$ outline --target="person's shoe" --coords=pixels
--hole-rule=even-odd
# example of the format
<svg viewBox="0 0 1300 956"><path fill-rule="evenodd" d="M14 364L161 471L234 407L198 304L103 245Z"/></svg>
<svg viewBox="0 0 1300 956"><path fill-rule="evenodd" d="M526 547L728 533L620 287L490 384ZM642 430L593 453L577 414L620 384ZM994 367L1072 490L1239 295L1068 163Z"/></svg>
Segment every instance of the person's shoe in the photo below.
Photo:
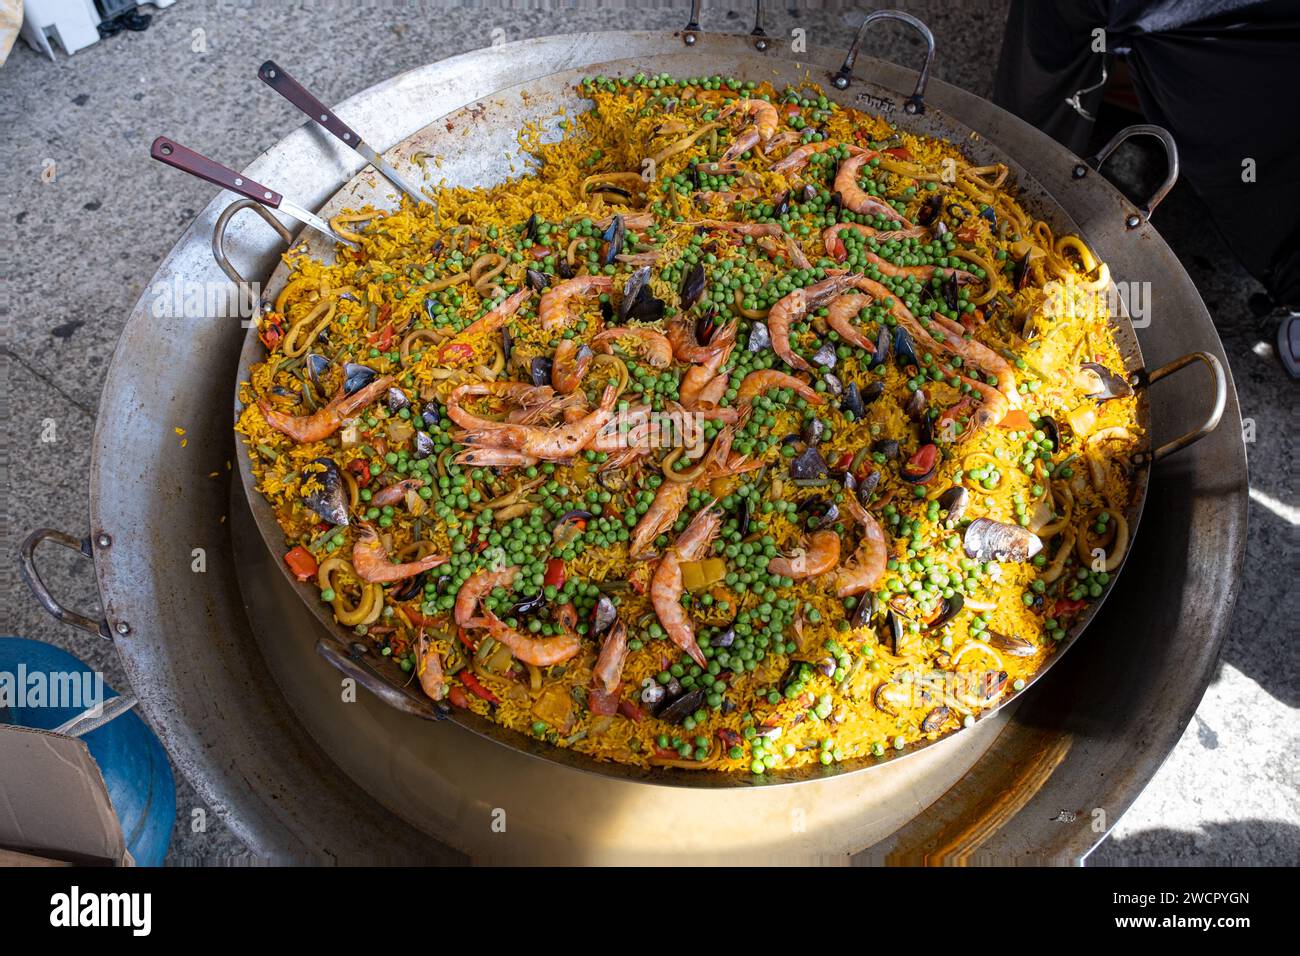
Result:
<svg viewBox="0 0 1300 956"><path fill-rule="evenodd" d="M1279 325L1277 335L1277 350L1279 358L1289 375L1294 379L1300 379L1300 313L1292 312L1283 318Z"/></svg>

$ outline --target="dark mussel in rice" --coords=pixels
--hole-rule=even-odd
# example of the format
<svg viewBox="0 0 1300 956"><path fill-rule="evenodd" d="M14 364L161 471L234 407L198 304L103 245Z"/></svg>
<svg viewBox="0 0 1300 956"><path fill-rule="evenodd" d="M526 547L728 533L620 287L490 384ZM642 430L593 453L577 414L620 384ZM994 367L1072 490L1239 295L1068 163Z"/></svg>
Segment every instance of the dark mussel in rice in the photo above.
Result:
<svg viewBox="0 0 1300 956"><path fill-rule="evenodd" d="M980 216L988 221L992 227L996 228L998 220L997 219L996 213L991 206L987 206L980 211Z"/></svg>
<svg viewBox="0 0 1300 956"><path fill-rule="evenodd" d="M706 705L707 694L706 689L699 687L685 692L661 706L655 716L660 720L671 723L680 723Z"/></svg>
<svg viewBox="0 0 1300 956"><path fill-rule="evenodd" d="M822 376L822 380L826 386L826 390L832 397L839 398L843 395L844 389L843 385L839 378L827 370Z"/></svg>
<svg viewBox="0 0 1300 956"><path fill-rule="evenodd" d="M912 335L900 325L895 331L893 345L895 362L901 369L910 366L920 369L920 363L915 351L915 344Z"/></svg>
<svg viewBox="0 0 1300 956"><path fill-rule="evenodd" d="M908 418L915 422L921 422L924 418L928 399L924 390L919 388L911 393L904 407L904 411Z"/></svg>
<svg viewBox="0 0 1300 956"><path fill-rule="evenodd" d="M386 397L387 406L390 412L396 414L400 412L403 408L410 409L410 402L403 390L395 386L389 388Z"/></svg>
<svg viewBox="0 0 1300 956"><path fill-rule="evenodd" d="M696 340L702 345L708 345L717 329L717 309L710 309L695 322L695 330Z"/></svg>
<svg viewBox="0 0 1300 956"><path fill-rule="evenodd" d="M947 512L947 519L952 522L959 522L964 514L970 499L969 491L963 485L954 485L941 494L938 499L940 508Z"/></svg>
<svg viewBox="0 0 1300 956"><path fill-rule="evenodd" d="M901 467L899 473L902 479L914 484L926 484L933 478L941 461L941 456L936 445L929 439L928 428L923 428L922 443L918 449Z"/></svg>
<svg viewBox="0 0 1300 956"><path fill-rule="evenodd" d="M814 446L820 443L825 432L825 424L819 417L814 417L809 419L805 422L800 434L801 439L809 446Z"/></svg>
<svg viewBox="0 0 1300 956"><path fill-rule="evenodd" d="M754 353L768 349L771 345L770 333L766 323L756 321L751 325L747 343L747 351Z"/></svg>
<svg viewBox="0 0 1300 956"><path fill-rule="evenodd" d="M589 636L595 638L611 627L618 617L617 609L613 602L608 596L601 594L592 609Z"/></svg>
<svg viewBox="0 0 1300 956"><path fill-rule="evenodd" d="M1112 372L1103 365L1093 362L1086 362L1081 365L1080 384L1085 387L1089 396L1099 401L1132 396L1134 390L1125 378Z"/></svg>
<svg viewBox="0 0 1300 956"><path fill-rule="evenodd" d="M873 453L880 454L884 456L886 460L895 460L899 457L900 451L900 446L898 441L893 439L879 439L872 444L871 449Z"/></svg>
<svg viewBox="0 0 1300 956"><path fill-rule="evenodd" d="M855 420L865 417L866 409L862 394L856 382L850 382L840 403L841 411L852 415Z"/></svg>
<svg viewBox="0 0 1300 956"><path fill-rule="evenodd" d="M510 364L513 353L513 340L508 327L504 325L501 329L502 348L503 358L505 363Z"/></svg>
<svg viewBox="0 0 1300 956"><path fill-rule="evenodd" d="M364 388L374 380L378 373L373 369L367 366L347 362L344 367L344 395L350 395Z"/></svg>
<svg viewBox="0 0 1300 956"><path fill-rule="evenodd" d="M540 610L546 603L545 595L543 590L539 590L535 595L525 597L514 604L511 608L511 614L518 616L525 616L533 614Z"/></svg>
<svg viewBox="0 0 1300 956"><path fill-rule="evenodd" d="M954 311L959 309L961 304L959 296L959 290L956 271L951 271L942 286L942 290L944 301L948 308Z"/></svg>
<svg viewBox="0 0 1300 956"><path fill-rule="evenodd" d="M832 501L820 498L809 498L799 504L797 510L799 514L806 515L805 524L809 531L815 531L833 525L839 518L839 510L836 504Z"/></svg>
<svg viewBox="0 0 1300 956"><path fill-rule="evenodd" d="M611 223L602 236L606 244L606 250L601 265L612 265L623 248L626 232L624 221L622 215L614 214Z"/></svg>
<svg viewBox="0 0 1300 956"><path fill-rule="evenodd" d="M436 452L436 446L432 438L425 431L416 431L414 436L415 458L420 459L428 458Z"/></svg>
<svg viewBox="0 0 1300 956"><path fill-rule="evenodd" d="M568 261L567 257L561 257L556 268L558 276L562 279L566 280L574 278L576 274L573 267Z"/></svg>
<svg viewBox="0 0 1300 956"><path fill-rule="evenodd" d="M964 552L968 557L983 561L1007 561L1024 562L1030 560L1043 549L1043 542L1038 536L1022 526L1004 523L982 517L974 520L966 529L963 541Z"/></svg>
<svg viewBox="0 0 1300 956"><path fill-rule="evenodd" d="M1015 262L1014 269L1012 275L1012 285L1015 290L1021 290L1028 284L1029 278L1029 270L1030 256L1028 252Z"/></svg>
<svg viewBox="0 0 1300 956"><path fill-rule="evenodd" d="M709 642L711 647L724 649L733 646L736 636L734 627L729 627L709 637Z"/></svg>
<svg viewBox="0 0 1300 956"><path fill-rule="evenodd" d="M1048 415L1041 415L1035 425L1036 429L1043 431L1045 436L1051 442L1053 451L1060 450L1063 446L1063 436L1061 427L1054 418Z"/></svg>
<svg viewBox="0 0 1300 956"><path fill-rule="evenodd" d="M921 731L927 733L938 732L948 720L952 713L949 707L940 705L931 710L921 722Z"/></svg>
<svg viewBox="0 0 1300 956"><path fill-rule="evenodd" d="M865 405L871 405L881 397L885 391L885 387L883 383L879 381L873 381L861 390L862 399Z"/></svg>
<svg viewBox="0 0 1300 956"><path fill-rule="evenodd" d="M619 308L620 319L624 322L633 319L642 322L654 322L662 318L665 311L665 303L654 295L650 288L649 282L651 271L650 266L643 266L635 271L627 281L624 287L622 301Z"/></svg>
<svg viewBox="0 0 1300 956"><path fill-rule="evenodd" d="M813 363L828 369L833 369L838 361L838 355L836 349L831 343L828 342L821 345L812 358Z"/></svg>
<svg viewBox="0 0 1300 956"><path fill-rule="evenodd" d="M549 385L553 371L553 359L546 357L534 357L530 363L530 379L533 385L539 387Z"/></svg>
<svg viewBox="0 0 1300 956"><path fill-rule="evenodd" d="M320 377L329 367L332 364L330 360L324 356L316 353L308 353L305 359L305 363L310 381L315 385L319 386L320 382Z"/></svg>
<svg viewBox="0 0 1300 956"><path fill-rule="evenodd" d="M940 612L936 617L923 625L926 630L932 630L940 628L956 617L964 607L964 597L959 593L955 593L951 598L944 598Z"/></svg>
<svg viewBox="0 0 1300 956"><path fill-rule="evenodd" d="M425 428L430 430L439 426L441 418L438 407L434 402L430 401L424 405L421 414L421 420Z"/></svg>
<svg viewBox="0 0 1300 956"><path fill-rule="evenodd" d="M890 336L889 327L882 324L879 329L873 352L870 358L869 367L874 368L884 365L889 358Z"/></svg>
<svg viewBox="0 0 1300 956"><path fill-rule="evenodd" d="M748 534L751 520L751 511L748 499L741 499L736 518L738 532L742 539Z"/></svg>
<svg viewBox="0 0 1300 956"><path fill-rule="evenodd" d="M545 290L549 287L551 280L550 276L532 268L526 269L526 278L529 286L536 291L541 292Z"/></svg>
<svg viewBox="0 0 1300 956"><path fill-rule="evenodd" d="M801 192L801 199L803 203L809 203L817 199L819 194L817 189L812 183L805 184Z"/></svg>
<svg viewBox="0 0 1300 956"><path fill-rule="evenodd" d="M339 469L331 458L321 457L313 460L313 464L322 466L324 470L311 473L311 477L320 484L321 488L306 496L304 500L307 507L327 522L337 526L348 526L348 495Z"/></svg>
<svg viewBox="0 0 1300 956"><path fill-rule="evenodd" d="M849 619L851 627L858 628L866 626L874 616L878 605L875 593L868 591L857 598L852 614Z"/></svg>
<svg viewBox="0 0 1300 956"><path fill-rule="evenodd" d="M986 640L989 645L1005 654L1015 657L1029 657L1034 655L1038 649L1032 642L1014 635L1007 635L990 630L986 631Z"/></svg>
<svg viewBox="0 0 1300 956"><path fill-rule="evenodd" d="M528 240L534 243L538 242L540 236L538 231L541 223L540 217L534 211L525 223L525 235Z"/></svg>
<svg viewBox="0 0 1300 956"><path fill-rule="evenodd" d="M791 193L787 190L779 195L774 204L772 218L779 219L788 214L790 207L790 201Z"/></svg>
<svg viewBox="0 0 1300 956"><path fill-rule="evenodd" d="M702 263L695 263L686 273L683 279L680 291L680 307L683 312L689 311L702 297L706 288L706 273Z"/></svg>
<svg viewBox="0 0 1300 956"><path fill-rule="evenodd" d="M864 505L868 504L871 496L879 485L883 474L877 469L872 469L859 481L856 491L858 501Z"/></svg>
<svg viewBox="0 0 1300 956"><path fill-rule="evenodd" d="M889 608L886 613L884 624L884 635L885 641L892 654L899 655L904 644L904 629L902 617Z"/></svg>
<svg viewBox="0 0 1300 956"><path fill-rule="evenodd" d="M778 682L778 688L784 694L790 687L795 686L802 688L812 677L814 670L813 664L808 661L795 659L788 663Z"/></svg>
<svg viewBox="0 0 1300 956"><path fill-rule="evenodd" d="M395 603L401 603L412 600L421 593L429 573L425 571L403 581L392 589L390 596Z"/></svg>
<svg viewBox="0 0 1300 956"><path fill-rule="evenodd" d="M936 192L929 195L918 211L917 221L920 225L929 226L940 214L942 210L942 197Z"/></svg>
<svg viewBox="0 0 1300 956"><path fill-rule="evenodd" d="M826 479L829 475L829 468L825 460L815 447L809 446L791 460L789 472L792 478L798 480L807 480Z"/></svg>

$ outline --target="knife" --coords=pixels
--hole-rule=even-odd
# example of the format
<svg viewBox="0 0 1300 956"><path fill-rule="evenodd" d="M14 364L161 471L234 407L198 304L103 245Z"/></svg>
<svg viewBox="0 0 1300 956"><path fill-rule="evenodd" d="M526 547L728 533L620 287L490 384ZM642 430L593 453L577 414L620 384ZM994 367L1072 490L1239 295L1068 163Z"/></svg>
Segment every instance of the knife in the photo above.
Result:
<svg viewBox="0 0 1300 956"><path fill-rule="evenodd" d="M152 158L274 209L278 210L330 237L338 243L353 249L357 248L356 244L338 235L320 217L263 185L163 136L159 136L153 143L151 149Z"/></svg>
<svg viewBox="0 0 1300 956"><path fill-rule="evenodd" d="M273 61L269 60L261 65L258 72L259 78L293 105L345 144L357 152L380 173L417 203L431 202L420 190L405 179L354 131L299 83Z"/></svg>

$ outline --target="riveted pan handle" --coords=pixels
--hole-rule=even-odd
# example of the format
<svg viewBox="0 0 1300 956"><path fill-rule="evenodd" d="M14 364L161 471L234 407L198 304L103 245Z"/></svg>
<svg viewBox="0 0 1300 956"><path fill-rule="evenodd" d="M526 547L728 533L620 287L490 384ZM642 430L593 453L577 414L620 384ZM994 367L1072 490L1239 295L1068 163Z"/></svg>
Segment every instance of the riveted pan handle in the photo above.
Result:
<svg viewBox="0 0 1300 956"><path fill-rule="evenodd" d="M402 712L427 720L440 720L446 717L445 704L441 707L433 701L406 692L390 683L371 668L364 658L368 652L362 647L351 648L335 638L320 638L316 645L317 653L348 678L354 679L357 683L389 705Z"/></svg>
<svg viewBox="0 0 1300 956"><path fill-rule="evenodd" d="M20 547L20 572L24 581L45 610L56 619L108 640L113 638L107 619L96 620L63 607L50 593L40 576L34 561L34 552L41 543L48 540L93 559L93 546L90 538L80 539L68 534L49 528L39 528L30 533Z"/></svg>
<svg viewBox="0 0 1300 956"><path fill-rule="evenodd" d="M251 285L233 265L226 254L224 245L228 226L233 217L243 210L250 209L256 212L266 223L272 227L287 245L292 241L292 233L260 203L246 199L234 202L222 212L214 228L212 239L212 250L214 258L226 276L235 283L239 291L241 311L247 304L249 318L255 320L260 312L259 300Z"/></svg>
<svg viewBox="0 0 1300 956"><path fill-rule="evenodd" d="M903 111L914 115L925 113L924 96L935 54L935 42L932 32L922 21L904 11L894 10L881 10L870 13L862 23L839 71L832 76L832 83L837 89L844 90L851 86L853 69L868 27L874 22L882 20L895 20L910 26L920 33L926 44L926 55L913 93L905 102Z"/></svg>
<svg viewBox="0 0 1300 956"><path fill-rule="evenodd" d="M1214 398L1211 411L1198 427L1157 448L1152 455L1153 461L1158 461L1193 444L1213 431L1221 421L1226 406L1227 394L1227 381L1222 365L1215 355L1202 351L1197 351L1182 356L1148 373L1139 375L1138 387L1148 386L1198 361L1202 363L1209 369L1214 381Z"/></svg>
<svg viewBox="0 0 1300 956"><path fill-rule="evenodd" d="M682 31L682 38L684 43L689 46L695 45L698 40L698 35L701 31L699 21L702 5L702 0L692 0L690 16L687 24ZM763 10L763 0L755 0L755 15L754 26L750 33L754 41L755 48L760 52L766 52L770 46L770 41L762 26Z"/></svg>
<svg viewBox="0 0 1300 956"><path fill-rule="evenodd" d="M1138 206L1138 213L1126 216L1126 227L1133 229L1148 221L1155 209L1171 190L1178 179L1180 168L1177 146L1171 133L1162 127L1150 124L1137 124L1122 129L1092 157L1086 160L1086 165L1080 164L1074 168L1074 178L1081 178L1087 174L1089 168L1098 171L1111 154L1125 141L1135 136L1145 135L1155 137L1163 145L1167 158L1167 173L1164 180L1147 200Z"/></svg>

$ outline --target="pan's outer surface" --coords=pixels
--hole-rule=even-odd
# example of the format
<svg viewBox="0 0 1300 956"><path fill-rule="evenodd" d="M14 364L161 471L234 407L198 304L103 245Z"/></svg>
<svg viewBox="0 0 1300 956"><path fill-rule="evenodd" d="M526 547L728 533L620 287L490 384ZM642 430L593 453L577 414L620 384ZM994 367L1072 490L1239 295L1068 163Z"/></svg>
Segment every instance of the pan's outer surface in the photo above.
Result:
<svg viewBox="0 0 1300 956"><path fill-rule="evenodd" d="M437 176L451 186L495 185L526 165L517 143L518 130L528 125L554 135L561 118L580 114L591 104L575 90L584 75L632 76L645 67L642 58L600 63L510 87L440 118L388 152L395 157L436 156ZM578 752L548 745L529 735L505 728L470 711L452 710L450 719L505 745L568 766L613 777L697 788L767 786L824 779L844 773L876 769L913 755L938 741L923 741L880 758L867 754L828 766L816 764L754 776L747 773L643 768L592 759ZM335 621L314 582L297 582L284 564L277 562L277 571L333 637L324 637L323 650L338 664L403 710L430 718L440 714L392 661L347 650L366 647ZM1055 235L1079 234L1080 226L1013 157L936 108L921 116L895 115L902 127L963 144L975 165L1007 164L1021 200L1035 218L1047 220ZM365 207L390 208L398 202L394 187L367 168L342 187L320 210L324 218ZM715 58L710 69L741 79L767 79L778 87L803 81L807 67L751 53L745 57ZM284 549L284 535L268 502L257 492L249 447L239 444L236 459L249 506L268 549L278 556ZM1112 326L1129 373L1143 369L1141 351L1130 321L1121 314ZM1031 685L1071 647L1101 607L1104 599L1092 603L1025 686ZM1135 469L1130 499L1122 504L1132 537L1137 535L1150 470L1144 465ZM831 98L888 107L890 90L860 81L847 93L827 89ZM327 262L333 258L334 241L313 229L302 230L293 250ZM688 75L698 62L692 50L657 56L653 69L673 75ZM255 330L248 331L240 358L238 382L247 382L253 365L267 356ZM1143 433L1135 458L1147 460L1151 427L1145 387L1138 391L1138 421ZM290 266L281 262L265 286L264 299L272 301L289 280ZM966 732L960 726L937 739ZM236 394L235 417L243 411Z"/></svg>
<svg viewBox="0 0 1300 956"><path fill-rule="evenodd" d="M411 833L336 770L304 732L268 677L240 607L243 601L231 566L218 559L234 555L225 524L227 486L206 477L234 457L225 395L242 338L231 320L155 317L147 294L132 313L107 379L96 436L91 488L91 529L114 537L96 556L101 592L129 676L173 755L204 797L257 852L285 859L456 859L457 852ZM1200 699L1230 615L1244 543L1245 465L1234 393L1223 428L1154 472L1146 524L1124 580L1082 645L1028 697L983 761L906 827L865 855L1078 859L1103 836L1164 759ZM1142 342L1153 365L1195 348L1223 356L1204 306L1168 248L1150 227L1118 228L1132 206L1095 175L1071 182L1075 160L1038 132L971 95L934 82L928 101L1015 155L1070 212L1116 274L1152 280L1159 313ZM681 49L673 35L631 33L547 38L465 55L399 76L344 103L338 112L380 144L403 140L434 117L510 84L619 55L649 57ZM251 165L247 172L266 181L290 181L309 206L319 204L356 170L356 160L341 148L299 129ZM206 246L224 199L207 207L161 267L154 282L219 280ZM1205 394L1194 382L1177 382L1152 392L1153 417L1169 435L1182 430ZM268 229L248 218L231 229L232 256L265 275L274 263L278 243ZM863 60L858 71L893 90L911 90L912 74L903 68ZM749 50L742 38L701 35L695 49L703 62ZM208 548L208 573L198 582L189 565L192 547ZM189 430L189 454L178 452L171 428L179 422ZM833 68L837 57L810 55L809 60Z"/></svg>

